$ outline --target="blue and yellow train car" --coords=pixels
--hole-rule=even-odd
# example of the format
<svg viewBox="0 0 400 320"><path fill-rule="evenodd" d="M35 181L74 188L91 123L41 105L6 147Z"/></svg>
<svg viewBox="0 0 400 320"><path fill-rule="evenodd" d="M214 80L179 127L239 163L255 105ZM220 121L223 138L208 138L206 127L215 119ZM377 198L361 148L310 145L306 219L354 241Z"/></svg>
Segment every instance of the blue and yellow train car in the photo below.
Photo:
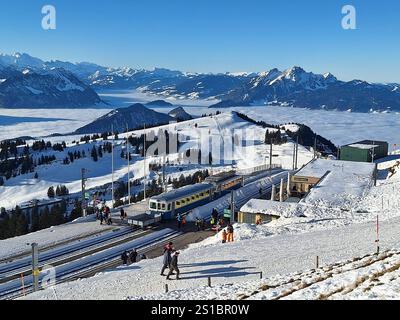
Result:
<svg viewBox="0 0 400 320"><path fill-rule="evenodd" d="M175 218L178 213L185 214L197 207L212 201L214 194L214 184L208 183L200 183L193 185L187 186L152 197L149 202L149 209L152 214L161 214L163 220L171 220Z"/></svg>

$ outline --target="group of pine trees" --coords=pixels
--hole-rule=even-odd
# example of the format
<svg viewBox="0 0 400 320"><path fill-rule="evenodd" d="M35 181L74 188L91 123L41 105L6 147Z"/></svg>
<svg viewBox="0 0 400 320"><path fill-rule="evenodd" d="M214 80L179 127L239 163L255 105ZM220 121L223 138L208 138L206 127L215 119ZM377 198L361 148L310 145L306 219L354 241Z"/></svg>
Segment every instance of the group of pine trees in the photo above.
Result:
<svg viewBox="0 0 400 320"><path fill-rule="evenodd" d="M52 186L48 188L47 195L49 198L53 198L61 196L69 195L69 191L67 187L64 185L57 185L56 189Z"/></svg>
<svg viewBox="0 0 400 320"><path fill-rule="evenodd" d="M14 140L8 140L0 141L0 161L5 160L6 160L11 157L12 157L16 158L18 154L18 147L21 146L26 145L25 141L21 139L16 139Z"/></svg>
<svg viewBox="0 0 400 320"><path fill-rule="evenodd" d="M282 135L280 130L276 130L272 131L266 130L265 137L265 144L281 145L287 142L287 137L283 136Z"/></svg>
<svg viewBox="0 0 400 320"><path fill-rule="evenodd" d="M50 207L47 206L42 209L40 209L36 206L30 209L30 213L17 207L9 212L6 212L3 207L0 214L0 240L23 235L32 232L47 228L67 222L68 219L66 214L67 206L66 200L58 204L56 204Z"/></svg>
<svg viewBox="0 0 400 320"><path fill-rule="evenodd" d="M101 145L97 147L98 146L93 146L90 154L93 160L93 161L97 162L99 158L101 158L103 157L103 153L112 153L112 143L110 142L106 142Z"/></svg>
<svg viewBox="0 0 400 320"><path fill-rule="evenodd" d="M4 185L4 178L7 180L13 177L35 171L35 167L50 164L57 159L55 155L42 155L36 158L31 154L31 150L34 152L38 152L45 151L52 148L55 151L63 151L66 146L66 142L58 143L52 145L51 142L42 140L33 142L32 146L27 145L25 141L21 139L17 139L12 141L10 140L0 141L0 185ZM18 147L22 149L19 153Z"/></svg>
<svg viewBox="0 0 400 320"><path fill-rule="evenodd" d="M210 117L214 115L213 113L209 113L211 114L203 114L200 116L204 118L205 117ZM221 114L221 111L217 110L215 114L215 115L217 115Z"/></svg>
<svg viewBox="0 0 400 320"><path fill-rule="evenodd" d="M75 150L77 151L67 153L67 157L63 160L63 164L66 165L67 165L74 162L74 161L78 159L85 158L86 156L86 154L84 150L82 150L82 152L79 150Z"/></svg>

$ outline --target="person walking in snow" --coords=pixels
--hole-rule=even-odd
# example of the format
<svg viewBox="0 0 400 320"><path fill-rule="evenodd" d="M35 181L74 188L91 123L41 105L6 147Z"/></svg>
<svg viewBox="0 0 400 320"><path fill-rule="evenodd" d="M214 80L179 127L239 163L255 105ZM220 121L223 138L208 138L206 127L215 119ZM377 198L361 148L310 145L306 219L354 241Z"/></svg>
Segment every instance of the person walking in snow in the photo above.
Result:
<svg viewBox="0 0 400 320"><path fill-rule="evenodd" d="M132 250L129 256L131 263L136 263L137 261L137 256L138 254L136 249L135 249L133 250Z"/></svg>
<svg viewBox="0 0 400 320"><path fill-rule="evenodd" d="M226 244L227 237L227 233L225 229L224 228L221 234L222 240L223 245L225 242Z"/></svg>
<svg viewBox="0 0 400 320"><path fill-rule="evenodd" d="M121 208L120 211L120 215L121 221L124 221L125 216L125 212L123 208Z"/></svg>
<svg viewBox="0 0 400 320"><path fill-rule="evenodd" d="M164 254L165 252L166 251L168 250L171 251L173 250L173 242L170 242L164 246Z"/></svg>
<svg viewBox="0 0 400 320"><path fill-rule="evenodd" d="M121 256L121 260L122 260L124 265L127 265L128 259L128 252L126 251L124 251Z"/></svg>
<svg viewBox="0 0 400 320"><path fill-rule="evenodd" d="M170 266L172 258L171 253L173 249L172 250L172 246L167 246L164 251L163 262L163 267L162 267L160 275L163 276L164 276L164 271L168 268L170 268Z"/></svg>
<svg viewBox="0 0 400 320"><path fill-rule="evenodd" d="M169 278L173 273L175 270L176 274L176 280L177 280L181 279L179 277L180 271L178 267L178 261L179 251L175 251L172 255L170 266L170 270L168 274L166 279L169 280L171 279Z"/></svg>
<svg viewBox="0 0 400 320"><path fill-rule="evenodd" d="M234 240L233 233L234 235L234 229L232 225L230 223L227 228L227 242L233 242Z"/></svg>
<svg viewBox="0 0 400 320"><path fill-rule="evenodd" d="M103 212L101 212L99 213L100 221L100 225L103 225L104 217L104 216Z"/></svg>

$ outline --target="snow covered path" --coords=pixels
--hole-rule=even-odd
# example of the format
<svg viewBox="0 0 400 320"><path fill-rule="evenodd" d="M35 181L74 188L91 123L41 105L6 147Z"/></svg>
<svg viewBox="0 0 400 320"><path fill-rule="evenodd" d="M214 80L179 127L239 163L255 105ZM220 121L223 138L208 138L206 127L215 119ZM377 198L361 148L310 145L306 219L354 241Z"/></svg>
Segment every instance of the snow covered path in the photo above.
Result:
<svg viewBox="0 0 400 320"><path fill-rule="evenodd" d="M263 272L264 277L287 274L308 270L315 267L315 259L318 254L322 266L359 256L370 254L375 251L375 226L374 222L356 224L338 229L326 230L293 235L279 235L256 240L247 240L225 245L218 244L202 247L197 245L181 252L180 263L182 275L182 280L168 282L170 291L192 288L198 288L206 286L208 276L212 277L213 285L232 283L238 283L259 279L259 271ZM163 293L165 280L159 274L162 258L144 261L136 265L117 269L99 274L94 277L56 286L55 289L58 299L125 299L129 297L143 297L154 298L154 295ZM382 250L400 246L400 217L386 221L381 224L381 240L380 244ZM55 299L54 290L50 289L28 296L29 299ZM172 298L201 298L196 293L200 294L201 290L189 290L193 295Z"/></svg>

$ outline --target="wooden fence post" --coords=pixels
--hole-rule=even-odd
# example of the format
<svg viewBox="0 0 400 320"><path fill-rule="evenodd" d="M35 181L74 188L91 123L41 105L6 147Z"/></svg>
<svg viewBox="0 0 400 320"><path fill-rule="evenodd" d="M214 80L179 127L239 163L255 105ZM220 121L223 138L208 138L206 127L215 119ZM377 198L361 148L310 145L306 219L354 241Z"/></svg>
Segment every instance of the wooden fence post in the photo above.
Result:
<svg viewBox="0 0 400 320"><path fill-rule="evenodd" d="M320 268L319 267L319 256L316 256L316 269Z"/></svg>
<svg viewBox="0 0 400 320"><path fill-rule="evenodd" d="M208 277L208 286L211 287L211 277Z"/></svg>
<svg viewBox="0 0 400 320"><path fill-rule="evenodd" d="M165 293L168 293L169 291L168 284L165 284Z"/></svg>
<svg viewBox="0 0 400 320"><path fill-rule="evenodd" d="M263 272L261 270L260 275L260 279L264 278L263 277Z"/></svg>

